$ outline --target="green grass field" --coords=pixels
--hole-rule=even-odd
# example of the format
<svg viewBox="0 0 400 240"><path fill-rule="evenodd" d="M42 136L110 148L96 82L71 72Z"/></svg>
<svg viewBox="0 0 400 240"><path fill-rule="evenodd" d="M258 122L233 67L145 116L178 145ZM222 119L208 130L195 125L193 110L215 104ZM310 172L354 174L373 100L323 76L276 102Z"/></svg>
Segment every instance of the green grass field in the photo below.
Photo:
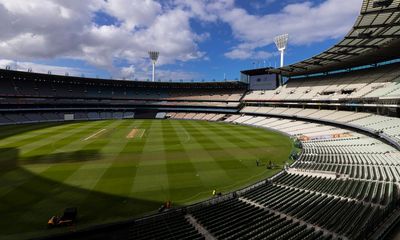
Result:
<svg viewBox="0 0 400 240"><path fill-rule="evenodd" d="M164 201L171 200L174 206L179 206L210 198L212 190L226 192L238 189L272 175L281 170L292 149L292 142L288 137L261 129L229 124L198 121L157 120L112 120L61 124L40 124L0 127L0 239L17 239L69 230L67 229L46 230L47 219L54 214L61 214L64 208L70 206L78 206L79 218L78 228L94 224L103 223L139 216L155 211ZM269 171L265 166L257 167L254 162L258 159L265 164L271 160L279 167Z"/></svg>

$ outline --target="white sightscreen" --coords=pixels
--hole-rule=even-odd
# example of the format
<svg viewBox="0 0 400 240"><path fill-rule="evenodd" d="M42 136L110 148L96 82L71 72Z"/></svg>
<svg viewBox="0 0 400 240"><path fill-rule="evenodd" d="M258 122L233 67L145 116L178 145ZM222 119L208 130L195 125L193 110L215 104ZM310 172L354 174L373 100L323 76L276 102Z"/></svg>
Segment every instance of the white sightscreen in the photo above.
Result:
<svg viewBox="0 0 400 240"><path fill-rule="evenodd" d="M74 114L64 114L64 119L65 121L69 121L74 120Z"/></svg>

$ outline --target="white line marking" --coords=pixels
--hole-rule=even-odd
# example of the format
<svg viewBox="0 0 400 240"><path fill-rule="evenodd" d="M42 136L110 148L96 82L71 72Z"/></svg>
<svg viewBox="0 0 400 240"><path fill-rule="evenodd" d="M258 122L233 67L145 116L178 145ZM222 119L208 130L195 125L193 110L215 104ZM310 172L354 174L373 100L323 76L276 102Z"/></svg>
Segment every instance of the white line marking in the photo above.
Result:
<svg viewBox="0 0 400 240"><path fill-rule="evenodd" d="M83 141L89 140L91 138L96 136L105 131L107 130L105 129L101 129L101 130L84 139Z"/></svg>
<svg viewBox="0 0 400 240"><path fill-rule="evenodd" d="M146 130L144 129L140 129L142 130L139 136L139 138L142 138L144 135Z"/></svg>

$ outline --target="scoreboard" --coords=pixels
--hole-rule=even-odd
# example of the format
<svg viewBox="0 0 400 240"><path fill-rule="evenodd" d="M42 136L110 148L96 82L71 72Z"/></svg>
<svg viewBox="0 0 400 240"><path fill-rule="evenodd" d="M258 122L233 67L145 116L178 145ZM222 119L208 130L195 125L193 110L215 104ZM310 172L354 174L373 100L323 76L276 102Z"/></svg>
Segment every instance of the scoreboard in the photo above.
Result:
<svg viewBox="0 0 400 240"><path fill-rule="evenodd" d="M278 79L276 74L264 74L262 75L258 75L250 76L249 79L249 89L252 90L273 90L277 88L278 86Z"/></svg>
<svg viewBox="0 0 400 240"><path fill-rule="evenodd" d="M268 71L270 69L258 69L243 71L241 73L241 80L248 83L249 87L249 90L275 90L279 85L279 75L275 73L272 73Z"/></svg>

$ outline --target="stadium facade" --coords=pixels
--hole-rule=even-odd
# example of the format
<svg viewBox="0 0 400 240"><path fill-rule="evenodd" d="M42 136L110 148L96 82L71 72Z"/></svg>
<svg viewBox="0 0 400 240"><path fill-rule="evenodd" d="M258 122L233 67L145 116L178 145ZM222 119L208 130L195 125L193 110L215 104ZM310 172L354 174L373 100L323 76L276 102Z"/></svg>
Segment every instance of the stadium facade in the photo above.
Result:
<svg viewBox="0 0 400 240"><path fill-rule="evenodd" d="M302 152L297 160L289 167L273 177L243 189L201 203L138 219L98 226L73 233L58 235L57 239L285 239L384 239L400 221L399 197L400 159L400 2L396 0L364 0L360 14L354 26L341 42L324 52L304 61L277 69L256 69L242 72L252 76L270 75L287 77L286 83L279 85L277 77L265 78L275 84L263 89L258 86L249 90L249 85L242 82L198 83L141 82L91 79L4 70L0 70L0 125L44 122L83 120L148 118L220 121L273 129L297 138L301 142Z"/></svg>

